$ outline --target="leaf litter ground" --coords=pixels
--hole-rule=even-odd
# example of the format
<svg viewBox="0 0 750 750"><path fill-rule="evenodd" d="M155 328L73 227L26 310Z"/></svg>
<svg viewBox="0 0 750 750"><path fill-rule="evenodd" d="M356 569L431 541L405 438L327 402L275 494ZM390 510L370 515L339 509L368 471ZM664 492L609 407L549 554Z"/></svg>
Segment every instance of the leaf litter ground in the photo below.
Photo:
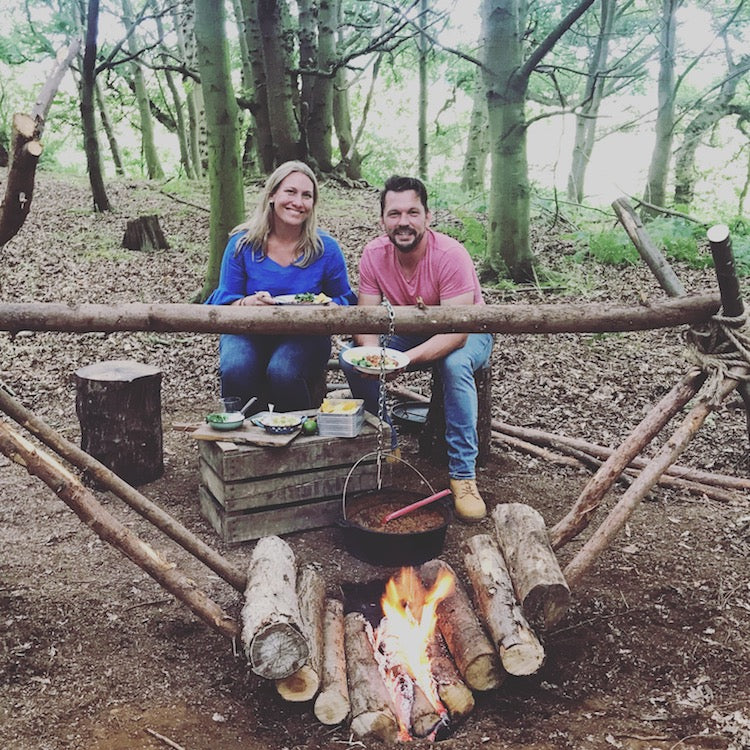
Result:
<svg viewBox="0 0 750 750"><path fill-rule="evenodd" d="M84 526L46 486L0 455L0 746L23 750L159 748L169 746L158 734L189 750L221 749L378 747L352 738L346 727L324 727L315 720L310 705L283 703L270 684L251 674L230 645L196 619L148 577ZM573 605L561 624L543 637L548 659L534 678L508 680L498 691L477 696L475 713L441 745L447 749L741 748L750 746L750 513L747 496L727 504L662 488L654 490L573 595ZM86 182L40 173L30 217L20 233L3 248L0 299L27 302L187 302L201 284L209 233L205 194L180 201L144 184L121 180L108 186L115 211L93 216ZM197 511L198 460L196 444L171 424L199 421L217 399L216 335L151 333L20 333L0 333L0 376L22 402L74 443L79 439L72 374L80 367L100 360L130 358L162 368L165 476L140 489L240 568L246 567L253 545L224 546ZM494 353L493 417L615 447L684 372L682 331L669 330L605 335L499 336ZM488 292L488 301L536 303L591 301L635 304L663 296L647 269L571 263L573 249L549 222L536 226L533 239L542 264L576 281L575 290ZM490 505L516 500L537 507L550 526L569 509L589 474L529 457L494 443L491 461L479 473L479 484ZM711 417L679 462L717 472L747 476L748 442L742 403L734 396ZM323 225L341 240L354 282L361 245L377 231L377 191L324 185ZM316 564L330 585L383 578L384 571L345 554L336 528L288 535L300 564ZM105 506L180 567L229 612L239 613L240 596L107 492L96 495ZM171 248L147 254L120 249L126 221L141 214L158 214ZM449 527L444 557L461 572L461 543L471 534L491 529L486 521L479 528ZM404 435L403 453L438 486L445 486L445 471L420 459L413 436ZM716 288L713 275L675 267L690 292ZM587 531L558 552L564 565L587 538ZM426 385L416 374L403 382L418 391ZM619 487L605 498L605 510L621 495ZM450 222L452 217L438 213L435 224Z"/></svg>

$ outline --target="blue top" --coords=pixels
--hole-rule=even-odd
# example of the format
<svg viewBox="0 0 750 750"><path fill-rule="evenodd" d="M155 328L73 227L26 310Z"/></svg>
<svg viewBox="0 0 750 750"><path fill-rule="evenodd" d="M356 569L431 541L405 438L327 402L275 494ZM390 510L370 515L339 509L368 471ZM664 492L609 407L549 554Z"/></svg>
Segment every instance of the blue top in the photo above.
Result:
<svg viewBox="0 0 750 750"><path fill-rule="evenodd" d="M265 291L274 296L285 294L325 293L338 305L355 305L357 298L350 285L344 256L336 240L327 233L318 231L323 243L323 254L306 267L302 268L296 265L282 266L248 246L243 247L238 255L234 252L244 232L238 232L231 236L224 253L221 265L219 285L206 300L205 304L227 305L242 297Z"/></svg>

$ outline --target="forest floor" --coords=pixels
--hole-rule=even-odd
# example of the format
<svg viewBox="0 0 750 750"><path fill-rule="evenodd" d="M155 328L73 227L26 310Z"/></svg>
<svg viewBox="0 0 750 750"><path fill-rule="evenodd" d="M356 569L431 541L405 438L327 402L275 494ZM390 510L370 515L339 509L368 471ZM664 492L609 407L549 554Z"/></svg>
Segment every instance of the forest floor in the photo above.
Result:
<svg viewBox="0 0 750 750"><path fill-rule="evenodd" d="M0 747L22 750L153 750L177 746L190 750L378 748L379 742L357 742L346 726L326 727L316 721L309 704L284 703L271 684L252 674L227 641L199 621L139 569L85 526L47 486L0 454ZM500 689L477 695L475 712L439 746L461 750L484 748L665 750L750 747L750 505L746 494L724 502L661 487L654 489L572 594L572 605L560 624L542 635L547 657L537 676L507 680ZM208 237L207 198L196 195L186 202L140 183L121 181L107 185L114 211L94 216L86 182L39 173L30 216L19 234L2 248L0 300L32 302L186 302L201 285ZM218 397L216 335L137 333L0 333L0 378L23 403L74 444L79 438L72 374L80 367L105 359L134 359L161 367L165 473L140 490L240 568L245 569L254 544L224 545L199 513L197 443L171 425L200 420ZM494 354L493 417L615 447L686 370L681 330L667 329L642 333L498 336ZM539 222L533 235L540 261L569 282L557 290L488 291L487 301L537 303L591 301L635 304L664 296L646 267L603 267L589 260L573 263L573 249L560 228ZM590 473L533 458L494 442L492 456L477 478L489 505L518 500L537 508L550 526L566 514ZM748 472L748 439L741 400L733 396L711 415L679 463L745 478ZM377 190L323 185L322 224L338 238L350 262L354 286L360 248L377 230ZM286 535L300 565L315 562L329 585L383 578L383 571L344 553L337 528ZM238 615L241 596L109 493L96 492L103 505L178 566L225 609ZM158 214L171 248L146 254L120 248L126 220L142 214ZM451 523L442 557L461 570L461 543L471 534L491 529L487 520L475 529ZM590 528L558 551L562 565L569 561L623 491L612 489ZM715 290L714 274L674 266L689 292ZM445 471L418 458L413 436L404 437L403 454L440 486Z"/></svg>

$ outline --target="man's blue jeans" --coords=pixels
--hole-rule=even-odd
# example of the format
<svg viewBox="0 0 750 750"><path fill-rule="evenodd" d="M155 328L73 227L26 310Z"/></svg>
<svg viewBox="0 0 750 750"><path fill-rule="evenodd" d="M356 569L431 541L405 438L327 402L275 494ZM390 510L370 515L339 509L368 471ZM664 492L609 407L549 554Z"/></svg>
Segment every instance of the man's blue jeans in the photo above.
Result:
<svg viewBox="0 0 750 750"><path fill-rule="evenodd" d="M465 345L433 364L440 366L443 382L449 476L455 479L475 478L478 443L477 428L478 406L474 373L488 362L492 350L493 338L491 334L470 333ZM361 374L340 356L339 361L354 397L364 399L366 410L377 415L378 410L379 380ZM405 351L424 341L425 337L394 335L387 344L390 348ZM382 417L391 424L389 415L384 411ZM392 448L396 446L396 437L393 431Z"/></svg>
<svg viewBox="0 0 750 750"><path fill-rule="evenodd" d="M219 343L219 365L222 396L239 396L244 402L255 396L274 404L277 411L305 410L312 407L309 382L325 369L331 352L331 341L329 336L283 336L222 334Z"/></svg>

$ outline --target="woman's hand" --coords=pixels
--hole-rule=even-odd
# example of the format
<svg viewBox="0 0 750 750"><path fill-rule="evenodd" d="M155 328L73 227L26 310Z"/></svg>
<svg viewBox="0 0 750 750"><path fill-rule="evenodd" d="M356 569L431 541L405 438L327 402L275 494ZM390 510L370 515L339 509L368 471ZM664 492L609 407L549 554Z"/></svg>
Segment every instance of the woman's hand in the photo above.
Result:
<svg viewBox="0 0 750 750"><path fill-rule="evenodd" d="M233 302L232 305L248 306L269 305L275 304L271 295L266 291L259 291L254 294L243 297Z"/></svg>

